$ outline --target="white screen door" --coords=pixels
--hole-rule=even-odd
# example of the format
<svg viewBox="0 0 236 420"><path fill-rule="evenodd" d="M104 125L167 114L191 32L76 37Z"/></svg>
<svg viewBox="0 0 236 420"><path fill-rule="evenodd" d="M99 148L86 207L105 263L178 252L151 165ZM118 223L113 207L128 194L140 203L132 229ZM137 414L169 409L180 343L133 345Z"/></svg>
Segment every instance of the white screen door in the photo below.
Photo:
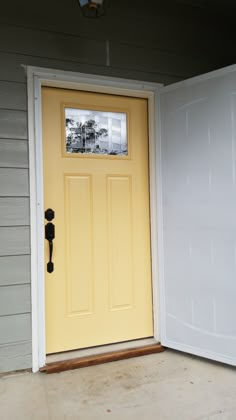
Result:
<svg viewBox="0 0 236 420"><path fill-rule="evenodd" d="M161 159L163 240L160 248L163 264L160 282L161 296L161 340L163 345L212 359L236 365L236 66L231 67L165 88L161 91Z"/></svg>

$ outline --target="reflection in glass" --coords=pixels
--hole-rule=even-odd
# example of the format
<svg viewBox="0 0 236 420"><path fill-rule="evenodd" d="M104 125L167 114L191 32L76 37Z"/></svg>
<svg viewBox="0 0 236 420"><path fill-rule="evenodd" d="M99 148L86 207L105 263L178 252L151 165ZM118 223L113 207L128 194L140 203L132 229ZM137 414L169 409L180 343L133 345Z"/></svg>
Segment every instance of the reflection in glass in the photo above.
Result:
<svg viewBox="0 0 236 420"><path fill-rule="evenodd" d="M66 143L66 153L79 153L105 155L128 155L127 132L127 118L126 113L106 112L90 110L86 110L73 108L65 108Z"/></svg>

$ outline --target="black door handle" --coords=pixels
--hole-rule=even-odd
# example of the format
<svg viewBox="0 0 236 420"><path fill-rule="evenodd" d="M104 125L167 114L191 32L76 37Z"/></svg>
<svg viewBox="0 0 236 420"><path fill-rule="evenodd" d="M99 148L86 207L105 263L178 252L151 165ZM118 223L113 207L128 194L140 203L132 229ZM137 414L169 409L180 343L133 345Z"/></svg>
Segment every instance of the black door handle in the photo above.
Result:
<svg viewBox="0 0 236 420"><path fill-rule="evenodd" d="M47 271L48 273L52 273L54 270L54 263L52 262L53 252L53 240L55 237L55 227L53 223L50 222L45 225L45 238L48 240L49 244L49 261L47 264Z"/></svg>

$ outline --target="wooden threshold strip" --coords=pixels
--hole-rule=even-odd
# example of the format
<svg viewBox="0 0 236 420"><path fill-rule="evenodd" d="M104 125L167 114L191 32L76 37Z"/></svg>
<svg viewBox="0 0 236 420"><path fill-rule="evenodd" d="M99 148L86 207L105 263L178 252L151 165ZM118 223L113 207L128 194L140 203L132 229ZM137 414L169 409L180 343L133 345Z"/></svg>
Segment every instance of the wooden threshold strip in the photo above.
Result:
<svg viewBox="0 0 236 420"><path fill-rule="evenodd" d="M68 360L53 362L47 364L39 370L42 372L51 373L56 373L64 371L96 365L125 359L147 355L155 353L159 353L164 351L166 349L160 344L152 344L136 348L109 352L90 356L80 357Z"/></svg>

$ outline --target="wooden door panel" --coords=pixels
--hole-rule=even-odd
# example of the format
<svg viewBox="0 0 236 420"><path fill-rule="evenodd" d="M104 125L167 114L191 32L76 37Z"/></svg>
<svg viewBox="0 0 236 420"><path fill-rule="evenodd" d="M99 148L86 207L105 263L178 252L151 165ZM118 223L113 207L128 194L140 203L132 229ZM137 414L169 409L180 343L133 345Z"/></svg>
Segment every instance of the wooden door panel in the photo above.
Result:
<svg viewBox="0 0 236 420"><path fill-rule="evenodd" d="M147 117L147 101L142 99L50 88L43 88L43 139L45 208L52 207L55 211L56 237L54 243L54 257L55 269L53 273L46 273L46 341L48 353L153 336L149 205L148 136ZM73 145L66 149L65 130L65 109L78 110L85 114L87 109L92 115L96 110L103 113L105 122L107 112L127 116L127 130L128 152L118 155L104 153L99 155L84 150L85 134L89 140L90 131L83 131L80 124L71 122L70 139ZM111 124L109 117L107 126L109 135L109 150L115 147L119 150L119 135L124 137L125 129L124 118ZM98 146L105 147L106 135ZM48 255L47 242L45 248L45 260ZM120 143L125 139L120 136Z"/></svg>

